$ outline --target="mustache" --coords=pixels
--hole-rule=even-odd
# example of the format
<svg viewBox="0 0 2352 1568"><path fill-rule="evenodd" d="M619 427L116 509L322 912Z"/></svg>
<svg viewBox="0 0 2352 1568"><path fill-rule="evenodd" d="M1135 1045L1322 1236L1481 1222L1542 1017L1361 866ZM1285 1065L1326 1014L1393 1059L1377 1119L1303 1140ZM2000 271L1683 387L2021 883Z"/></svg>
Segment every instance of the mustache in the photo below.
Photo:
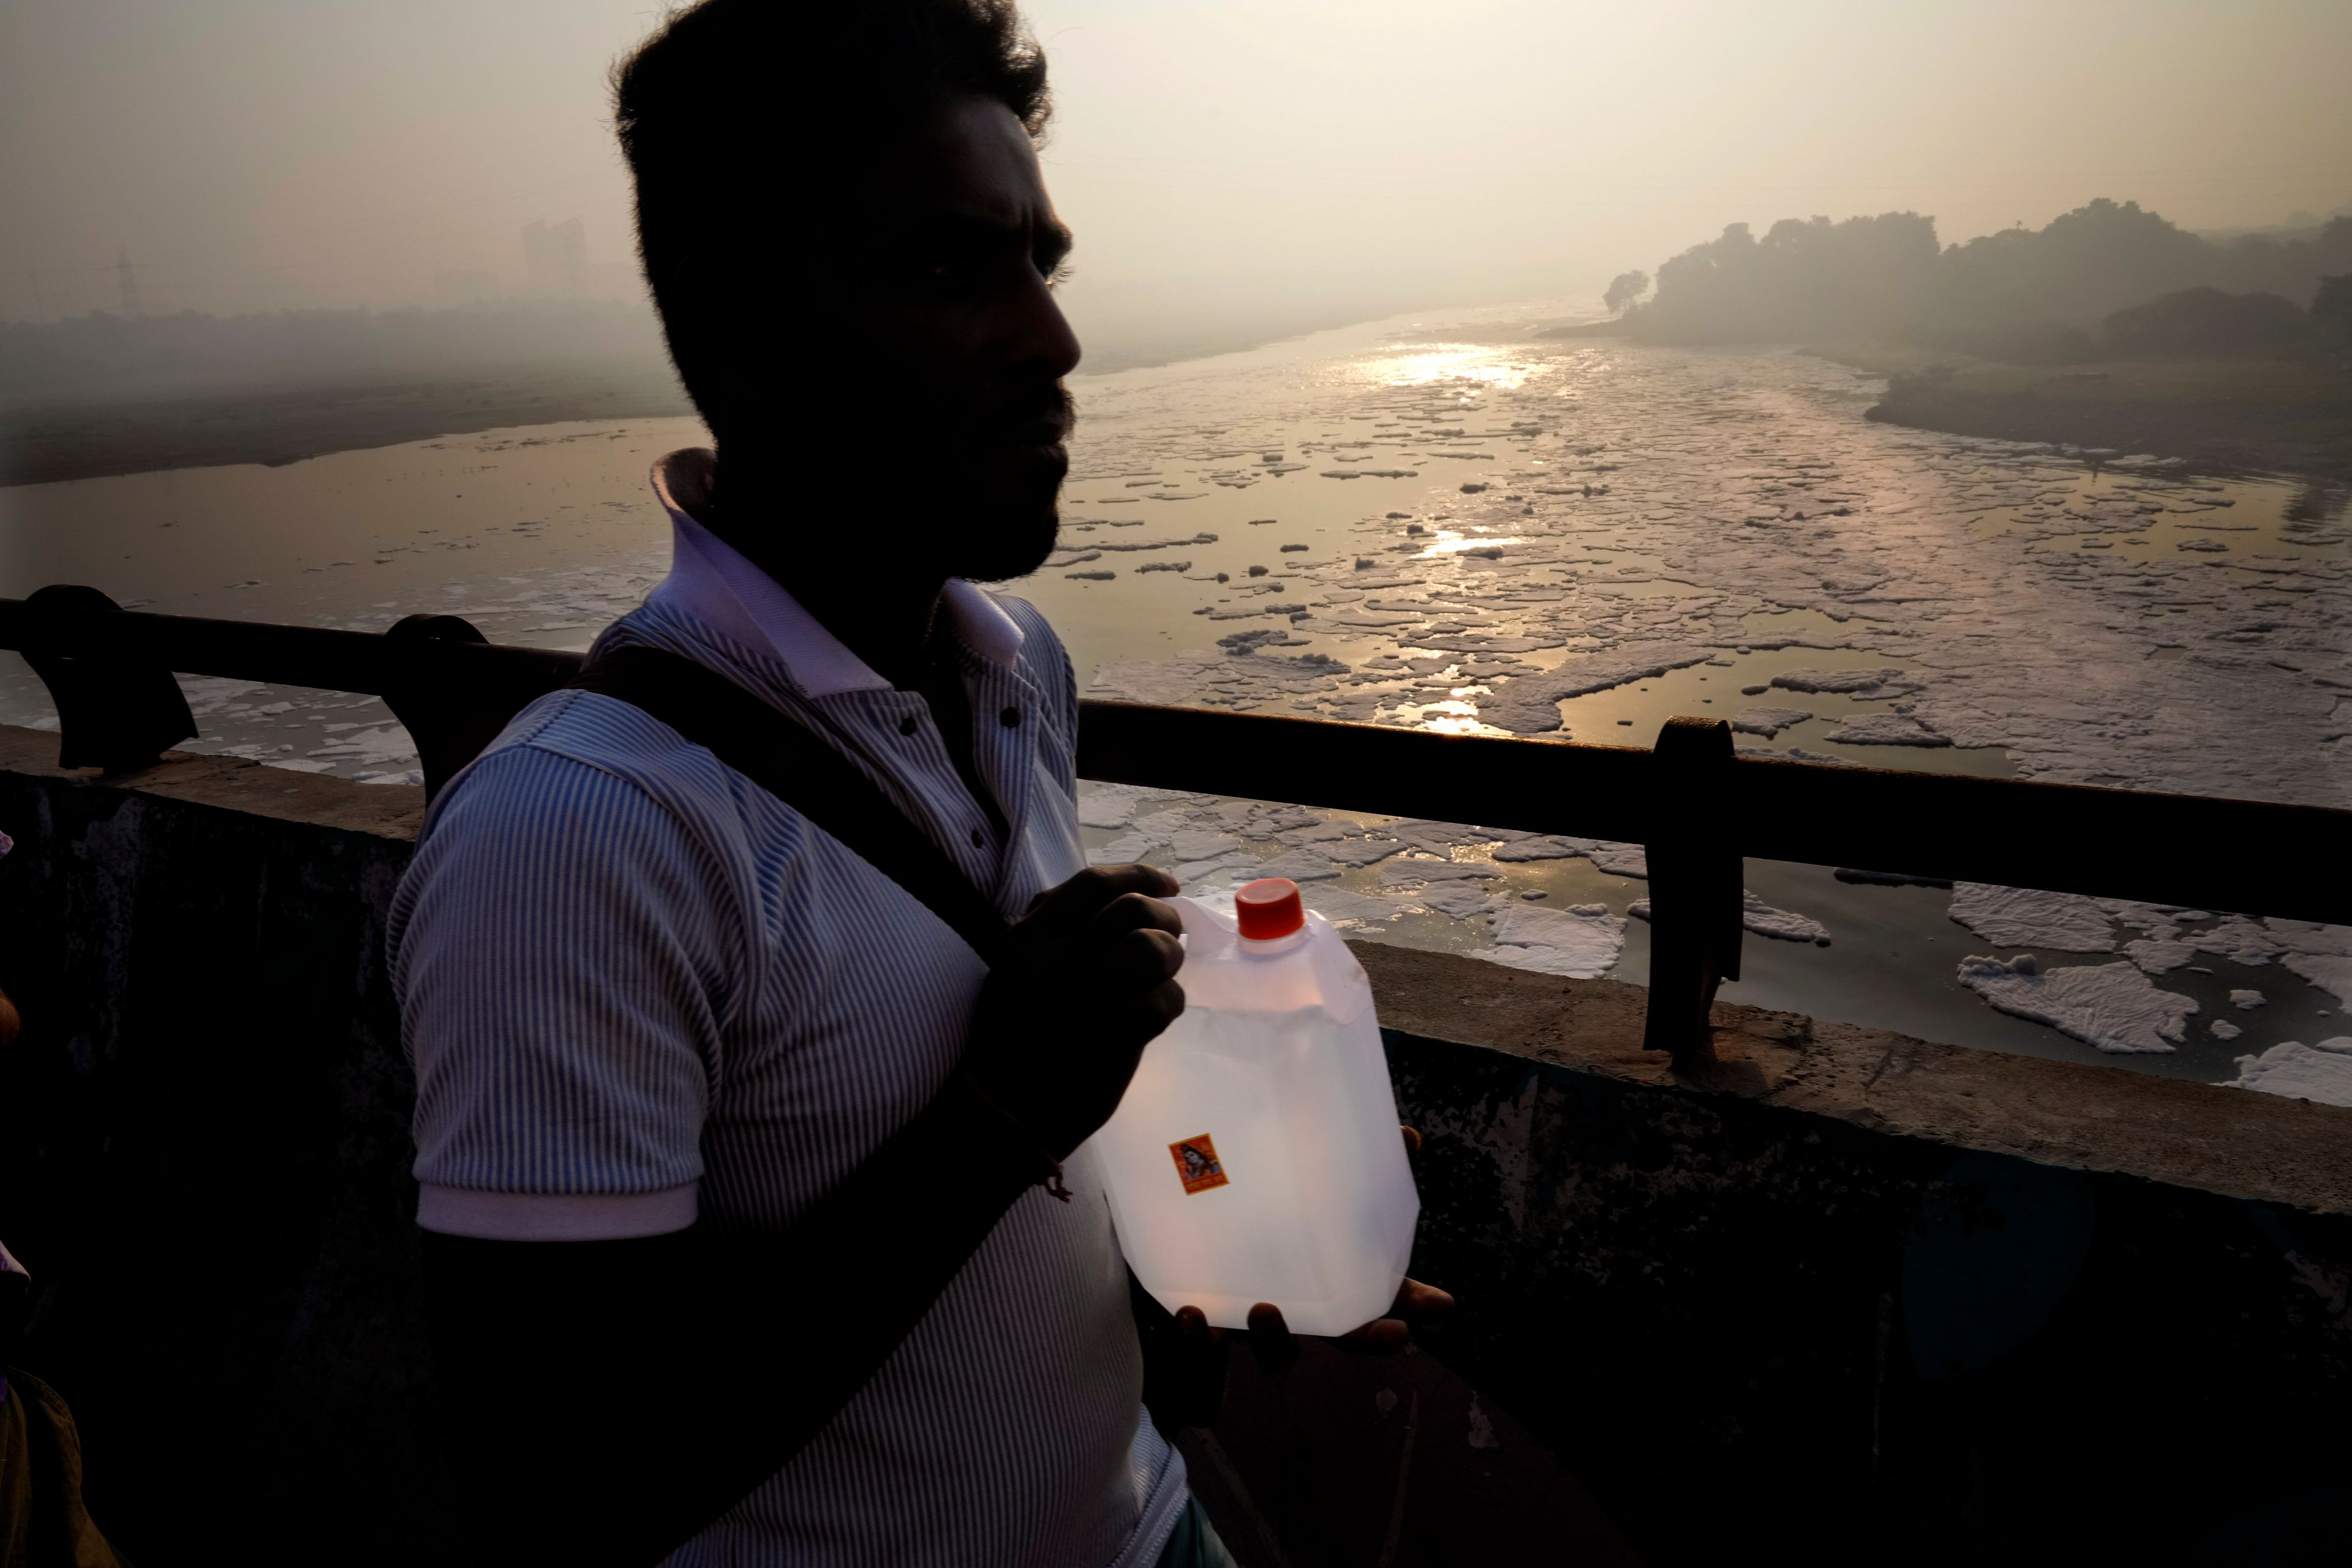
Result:
<svg viewBox="0 0 2352 1568"><path fill-rule="evenodd" d="M1065 441L1076 426L1077 416L1075 398L1065 384L1057 382L1026 390L1012 399L999 419L990 422L995 426L992 433L1026 441L1051 442Z"/></svg>

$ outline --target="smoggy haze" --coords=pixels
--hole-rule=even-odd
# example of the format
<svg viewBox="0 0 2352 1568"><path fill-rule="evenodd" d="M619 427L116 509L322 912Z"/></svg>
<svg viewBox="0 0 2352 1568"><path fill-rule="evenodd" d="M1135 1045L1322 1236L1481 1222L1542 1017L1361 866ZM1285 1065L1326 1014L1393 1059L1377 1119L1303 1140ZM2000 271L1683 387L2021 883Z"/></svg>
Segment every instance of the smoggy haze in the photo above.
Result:
<svg viewBox="0 0 2352 1568"><path fill-rule="evenodd" d="M1060 110L1048 174L1082 241L1068 300L1083 325L1113 336L1133 325L1330 317L1524 295L1593 294L1614 269L1654 263L1731 222L1910 208L1933 214L1946 242L2053 216L2101 194L2137 201L2189 227L2246 226L2335 208L2352 194L2351 12L2339 0L2262 4L1588 4L1370 0L1036 0L1028 14L1051 53ZM521 225L583 217L593 291L627 291L625 182L604 124L604 66L656 19L644 0L412 0L366 5L308 0L5 0L0 37L0 316L14 320L58 316L118 307L117 246L128 248L149 310L432 302L456 289L522 289ZM779 134L822 141L855 128L793 125L786 105Z"/></svg>

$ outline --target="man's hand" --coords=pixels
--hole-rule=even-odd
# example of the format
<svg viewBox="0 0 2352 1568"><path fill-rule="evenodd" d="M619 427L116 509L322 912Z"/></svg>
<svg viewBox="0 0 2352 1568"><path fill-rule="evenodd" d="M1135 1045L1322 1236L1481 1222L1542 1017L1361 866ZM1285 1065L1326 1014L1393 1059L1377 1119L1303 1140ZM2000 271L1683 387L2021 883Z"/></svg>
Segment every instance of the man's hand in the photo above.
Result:
<svg viewBox="0 0 2352 1568"><path fill-rule="evenodd" d="M1055 1159L1063 1159L1110 1118L1131 1079L1144 1047L1183 1012L1183 993L1173 978L1182 960L1178 913L1159 900L1178 890L1174 878L1148 865L1092 868L1040 895L1013 930L1006 954L991 972L981 994L964 1070L988 1098L1028 1129Z"/></svg>
<svg viewBox="0 0 2352 1568"><path fill-rule="evenodd" d="M1454 1301L1449 1293L1409 1278L1403 1280L1389 1314L1331 1341L1336 1347L1351 1353L1377 1355L1396 1353L1410 1342L1413 1326L1433 1323L1451 1312ZM1246 1331L1253 1353L1270 1372L1284 1372L1298 1359L1297 1342L1276 1305L1260 1302L1250 1310ZM1178 1315L1181 1322L1184 1312L1199 1316L1197 1309L1187 1307Z"/></svg>
<svg viewBox="0 0 2352 1568"><path fill-rule="evenodd" d="M1138 1286L1133 1287L1139 1327L1143 1330L1147 1363L1146 1401L1163 1426L1207 1426L1214 1420L1223 1403L1227 1357L1234 1331L1210 1326L1200 1308L1185 1305L1170 1317ZM1441 1321L1454 1306L1451 1294L1409 1278L1403 1280L1389 1314L1331 1341L1339 1349L1359 1354L1392 1354L1409 1343L1413 1327ZM1300 1357L1299 1345L1276 1304L1261 1302L1251 1309L1243 1336L1263 1368L1278 1378ZM1409 1153L1418 1153L1422 1138L1409 1126L1401 1130Z"/></svg>

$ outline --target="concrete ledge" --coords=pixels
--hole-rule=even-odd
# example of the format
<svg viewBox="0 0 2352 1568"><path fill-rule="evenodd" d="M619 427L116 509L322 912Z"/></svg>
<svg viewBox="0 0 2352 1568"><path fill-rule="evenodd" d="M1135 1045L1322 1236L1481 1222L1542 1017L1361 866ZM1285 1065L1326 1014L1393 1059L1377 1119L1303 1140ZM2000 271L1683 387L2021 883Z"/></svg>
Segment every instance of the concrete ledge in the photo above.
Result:
<svg viewBox="0 0 2352 1568"><path fill-rule="evenodd" d="M284 822L362 834L413 844L425 811L425 791L405 785L360 785L342 779L270 766L249 760L172 751L153 766L126 773L103 776L89 769L66 770L55 765L59 738L52 732L0 725L0 775L204 806Z"/></svg>
<svg viewBox="0 0 2352 1568"><path fill-rule="evenodd" d="M1885 1031L1756 1008L1718 1005L1714 1013L1719 1066L1706 1074L1678 1078L1662 1056L1641 1049L1646 989L1615 981L1562 980L1454 955L1361 942L1351 944L1371 975L1383 1024L1397 1031L1491 1049L1646 1089L1730 1097L1825 1118L1856 1129L2078 1170L2124 1174L2185 1188L2292 1205L2313 1213L2352 1214L2352 1109L2110 1068L1936 1044Z"/></svg>

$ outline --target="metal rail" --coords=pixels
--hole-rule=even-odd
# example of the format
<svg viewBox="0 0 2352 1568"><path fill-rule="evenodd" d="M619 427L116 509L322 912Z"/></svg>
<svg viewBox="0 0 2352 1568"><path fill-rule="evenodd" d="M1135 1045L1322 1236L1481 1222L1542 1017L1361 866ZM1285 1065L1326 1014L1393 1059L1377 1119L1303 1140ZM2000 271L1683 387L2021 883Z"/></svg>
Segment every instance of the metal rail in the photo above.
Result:
<svg viewBox="0 0 2352 1568"><path fill-rule="evenodd" d="M1358 723L1118 702L1084 702L1079 768L1082 777L1224 795L1262 795L1278 779L1281 798L1299 804L1653 845L1688 829L1692 809L1705 810L1741 856L2352 924L2352 811L2246 800L1737 756L1703 802L1675 800L1654 750L1579 742L1451 735Z"/></svg>
<svg viewBox="0 0 2352 1568"><path fill-rule="evenodd" d="M1717 982L1738 978L1743 858L1754 857L1952 880L1967 880L2352 924L2352 810L1735 756L1723 721L1673 719L1654 749L1448 734L1318 720L1097 700L1082 702L1077 773L1091 779L1642 844L1649 848L1653 930L1649 1044L1690 1067L1710 1056L1708 1013ZM581 655L489 644L456 616L409 616L384 635L124 612L94 589L61 585L0 605L0 647L22 652L48 686L61 718L60 766L142 767L197 731L171 672L382 695L416 740L429 791L437 789L529 700L573 679Z"/></svg>

